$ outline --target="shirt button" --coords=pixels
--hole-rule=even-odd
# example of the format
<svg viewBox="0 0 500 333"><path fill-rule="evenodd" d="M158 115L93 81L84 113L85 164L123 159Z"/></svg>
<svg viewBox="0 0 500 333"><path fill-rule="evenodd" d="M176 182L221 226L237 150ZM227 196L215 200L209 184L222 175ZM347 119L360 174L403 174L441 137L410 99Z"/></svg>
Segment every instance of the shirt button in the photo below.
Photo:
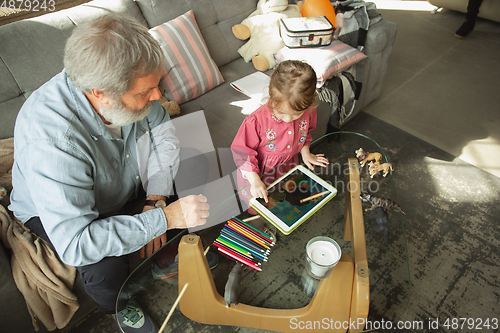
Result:
<svg viewBox="0 0 500 333"><path fill-rule="evenodd" d="M291 135L292 133L292 131L288 131L288 134Z"/></svg>
<svg viewBox="0 0 500 333"><path fill-rule="evenodd" d="M128 154L127 153L126 158L129 158L131 156Z"/></svg>
<svg viewBox="0 0 500 333"><path fill-rule="evenodd" d="M290 148L292 146L288 145L287 148Z"/></svg>
<svg viewBox="0 0 500 333"><path fill-rule="evenodd" d="M141 177L137 176L136 175L136 179L139 179Z"/></svg>
<svg viewBox="0 0 500 333"><path fill-rule="evenodd" d="M149 134L149 131L145 131L145 134Z"/></svg>

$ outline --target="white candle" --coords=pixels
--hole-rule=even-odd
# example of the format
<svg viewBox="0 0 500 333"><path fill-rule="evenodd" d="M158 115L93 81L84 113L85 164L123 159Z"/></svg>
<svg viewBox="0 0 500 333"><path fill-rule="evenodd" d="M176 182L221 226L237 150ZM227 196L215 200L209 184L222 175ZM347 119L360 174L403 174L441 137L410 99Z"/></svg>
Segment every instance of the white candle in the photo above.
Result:
<svg viewBox="0 0 500 333"><path fill-rule="evenodd" d="M321 278L339 261L340 257L340 252L336 245L330 241L321 240L317 240L309 244L306 249L308 257L310 260L310 270L313 275L319 278Z"/></svg>

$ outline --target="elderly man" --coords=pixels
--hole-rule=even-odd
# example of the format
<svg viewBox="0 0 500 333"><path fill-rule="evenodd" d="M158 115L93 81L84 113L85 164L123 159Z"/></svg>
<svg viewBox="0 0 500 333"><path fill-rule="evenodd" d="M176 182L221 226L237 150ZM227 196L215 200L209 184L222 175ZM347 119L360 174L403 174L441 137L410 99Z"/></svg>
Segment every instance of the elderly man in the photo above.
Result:
<svg viewBox="0 0 500 333"><path fill-rule="evenodd" d="M66 45L64 61L65 69L33 93L22 107L15 125L15 161L13 169L13 188L10 209L28 228L51 244L64 262L78 268L85 290L96 302L101 312L114 314L118 292L129 273L128 254L139 250L148 256L166 242L167 229L191 227L206 223L209 208L206 197L201 195L182 198L166 206L166 197L172 194L173 178L179 166L179 146L168 114L158 101L160 94L158 87L163 65L163 55L160 47L144 27L124 15L110 14L75 28ZM117 315L121 326L127 332L151 332L157 329L135 302L129 301ZM143 188L147 194L143 212L135 215L121 215L120 210L128 201L135 198Z"/></svg>

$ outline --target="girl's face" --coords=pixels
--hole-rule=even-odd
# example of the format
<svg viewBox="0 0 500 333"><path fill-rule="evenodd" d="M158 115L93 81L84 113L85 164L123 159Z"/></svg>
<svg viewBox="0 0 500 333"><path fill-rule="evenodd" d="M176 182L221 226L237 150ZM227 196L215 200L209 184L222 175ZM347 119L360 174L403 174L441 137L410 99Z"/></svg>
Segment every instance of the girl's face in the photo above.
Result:
<svg viewBox="0 0 500 333"><path fill-rule="evenodd" d="M288 105L285 102L284 105L283 105L277 109L273 110L274 115L285 122L291 122L300 118L308 109L301 111L297 111L293 109Z"/></svg>

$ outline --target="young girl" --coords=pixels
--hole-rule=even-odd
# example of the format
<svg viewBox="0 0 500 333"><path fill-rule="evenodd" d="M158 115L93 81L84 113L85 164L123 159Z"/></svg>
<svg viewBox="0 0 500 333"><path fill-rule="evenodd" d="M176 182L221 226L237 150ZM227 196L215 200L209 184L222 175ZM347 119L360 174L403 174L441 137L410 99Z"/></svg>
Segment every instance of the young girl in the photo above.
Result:
<svg viewBox="0 0 500 333"><path fill-rule="evenodd" d="M247 205L250 198L254 196L261 198L268 202L266 187L297 165L299 161L298 155L300 151L304 163L312 170L314 165L327 167L328 161L323 154L311 155L309 148L312 138L310 131L316 127L316 108L314 104L316 97L316 85L317 79L314 69L305 62L290 60L279 63L271 75L269 87L269 99L267 103L245 118L231 146L235 162L237 167L238 187L240 197ZM250 207L248 212L255 215L255 210Z"/></svg>

